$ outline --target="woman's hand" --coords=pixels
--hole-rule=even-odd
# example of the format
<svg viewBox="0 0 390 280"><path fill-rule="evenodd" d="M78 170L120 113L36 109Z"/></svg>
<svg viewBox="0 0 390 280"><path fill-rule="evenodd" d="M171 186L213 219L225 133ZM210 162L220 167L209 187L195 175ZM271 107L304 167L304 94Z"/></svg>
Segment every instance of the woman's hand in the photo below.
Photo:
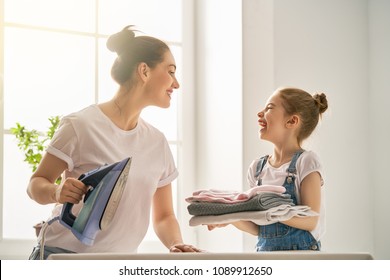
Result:
<svg viewBox="0 0 390 280"><path fill-rule="evenodd" d="M58 186L55 192L55 200L59 203L63 203L68 202L74 204L75 204L79 203L85 194L87 192L88 188L85 184L78 180L74 178L67 178Z"/></svg>
<svg viewBox="0 0 390 280"><path fill-rule="evenodd" d="M195 252L205 252L202 250L197 248L192 245L190 245L179 243L174 245L169 248L170 253L190 252L194 253Z"/></svg>

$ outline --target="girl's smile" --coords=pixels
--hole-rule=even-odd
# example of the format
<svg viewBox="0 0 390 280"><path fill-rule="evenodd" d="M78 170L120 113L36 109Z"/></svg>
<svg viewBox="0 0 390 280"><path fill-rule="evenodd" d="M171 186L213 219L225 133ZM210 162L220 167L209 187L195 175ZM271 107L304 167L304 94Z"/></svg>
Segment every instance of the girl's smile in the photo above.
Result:
<svg viewBox="0 0 390 280"><path fill-rule="evenodd" d="M266 129L267 127L267 123L264 119L260 118L259 118L258 122L260 126L261 127L260 132Z"/></svg>

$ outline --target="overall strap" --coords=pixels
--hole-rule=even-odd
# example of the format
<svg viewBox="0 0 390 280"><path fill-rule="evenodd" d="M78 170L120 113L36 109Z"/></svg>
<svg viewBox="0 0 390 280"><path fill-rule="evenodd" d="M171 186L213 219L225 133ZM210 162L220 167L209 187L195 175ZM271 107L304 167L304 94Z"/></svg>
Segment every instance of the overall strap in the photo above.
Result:
<svg viewBox="0 0 390 280"><path fill-rule="evenodd" d="M296 174L296 163L299 157L304 151L305 150L300 150L296 152L293 157L287 170L288 173L291 174Z"/></svg>
<svg viewBox="0 0 390 280"><path fill-rule="evenodd" d="M285 186L287 191L291 196L291 197L293 200L294 204L297 204L297 196L295 188L295 179L297 172L296 167L296 163L299 157L304 151L305 150L298 150L294 155L287 170L286 170L288 174L287 174L284 186Z"/></svg>
<svg viewBox="0 0 390 280"><path fill-rule="evenodd" d="M262 157L261 157L258 163L257 164L256 169L255 178L257 178L257 184L259 187L262 183L262 181L260 177L260 174L268 159L269 155L267 155Z"/></svg>

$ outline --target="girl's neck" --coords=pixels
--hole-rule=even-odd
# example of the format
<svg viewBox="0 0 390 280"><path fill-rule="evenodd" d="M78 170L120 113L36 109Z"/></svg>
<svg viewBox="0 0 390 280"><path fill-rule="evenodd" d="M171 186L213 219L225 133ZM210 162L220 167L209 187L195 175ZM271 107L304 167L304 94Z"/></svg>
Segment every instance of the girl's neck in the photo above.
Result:
<svg viewBox="0 0 390 280"><path fill-rule="evenodd" d="M270 157L269 159L269 163L274 167L279 167L284 164L291 161L293 156L298 151L303 149L297 144L293 144L293 145L281 147L276 147L275 145L273 153Z"/></svg>

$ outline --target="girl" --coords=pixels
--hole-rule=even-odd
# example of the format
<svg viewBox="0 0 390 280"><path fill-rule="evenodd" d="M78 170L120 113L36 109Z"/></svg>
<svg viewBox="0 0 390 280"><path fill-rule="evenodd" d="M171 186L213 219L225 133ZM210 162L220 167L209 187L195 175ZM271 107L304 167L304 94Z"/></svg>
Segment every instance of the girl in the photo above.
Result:
<svg viewBox="0 0 390 280"><path fill-rule="evenodd" d="M48 226L45 236L44 259L51 253L76 253L101 252L134 253L143 239L148 228L151 208L153 208L152 218L155 231L162 243L172 252L198 252L197 248L183 243L179 225L174 213L172 205L171 183L178 175L167 140L161 132L143 120L139 115L146 106L157 106L163 108L168 108L174 90L179 88L179 84L175 76L176 64L169 47L162 41L148 36L136 36L130 25L120 32L109 37L107 44L109 50L116 52L118 56L112 67L111 75L119 85L119 89L110 101L90 106L63 118L38 168L31 178L27 191L31 198L41 204L56 203L51 217L58 216L65 202L75 204L73 208L77 215L83 204L82 199L87 190L87 186L77 179L79 175L107 163L113 163L132 156L131 173L119 205L109 228L98 233L93 246L87 246L78 241L71 231L57 222ZM30 259L37 259L40 254L38 245L31 254ZM64 171L64 178L59 186L55 181ZM37 242L43 240L40 235Z"/></svg>
<svg viewBox="0 0 390 280"><path fill-rule="evenodd" d="M309 137L317 125L322 113L326 111L328 107L326 95L322 93L312 95L300 89L294 88L279 88L269 98L264 109L258 113L258 121L260 128L259 134L261 139L269 141L274 145L273 153L253 161L248 170L248 180L251 187L258 185L283 185L286 189L286 193L290 194L296 205L306 205L319 214L318 216L308 217L294 217L287 221L264 226L260 226L248 221L241 221L233 223L234 227L259 237L256 247L257 251L294 250L320 250L320 241L325 231L323 184L322 167L318 156L313 151L306 151L302 149L302 142ZM209 230L226 225L209 225Z"/></svg>

